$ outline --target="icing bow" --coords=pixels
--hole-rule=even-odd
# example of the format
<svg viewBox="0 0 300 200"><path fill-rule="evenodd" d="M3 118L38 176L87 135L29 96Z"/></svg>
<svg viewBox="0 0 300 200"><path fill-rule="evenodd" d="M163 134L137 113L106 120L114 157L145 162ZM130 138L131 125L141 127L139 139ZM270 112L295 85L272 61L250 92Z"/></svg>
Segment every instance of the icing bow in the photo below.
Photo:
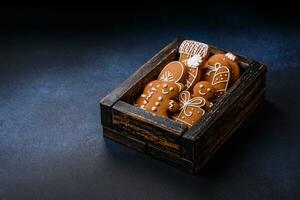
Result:
<svg viewBox="0 0 300 200"><path fill-rule="evenodd" d="M180 114L181 116L182 112L187 116L191 116L193 112L189 111L188 114L186 109L189 107L192 107L201 109L201 107L205 105L205 99L202 97L198 97L190 98L190 93L187 91L182 91L179 96L179 100L182 104L182 106L180 108L181 112Z"/></svg>
<svg viewBox="0 0 300 200"><path fill-rule="evenodd" d="M215 72L221 67L221 63L217 62L216 61L215 65L211 66L212 65L208 65L207 68L211 70L207 73L210 74L211 72Z"/></svg>

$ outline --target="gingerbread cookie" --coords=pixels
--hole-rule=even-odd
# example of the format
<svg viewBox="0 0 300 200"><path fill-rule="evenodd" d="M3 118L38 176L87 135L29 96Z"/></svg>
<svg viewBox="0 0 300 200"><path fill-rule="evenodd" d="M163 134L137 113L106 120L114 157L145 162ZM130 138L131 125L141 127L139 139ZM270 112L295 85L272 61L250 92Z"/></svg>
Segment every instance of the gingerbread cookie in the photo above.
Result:
<svg viewBox="0 0 300 200"><path fill-rule="evenodd" d="M151 112L156 115L167 118L168 116L168 111L172 112L176 112L179 108L179 105L173 100L172 99L178 96L179 90L179 88L177 84L173 82L167 81L158 80L154 80L147 84L143 92L136 102L136 106L141 108L147 111Z"/></svg>
<svg viewBox="0 0 300 200"><path fill-rule="evenodd" d="M187 74L187 70L181 62L175 61L173 61L169 63L163 68L158 77L159 80L170 82L174 82L179 88L179 91L181 91L185 88L183 82L184 84Z"/></svg>
<svg viewBox="0 0 300 200"><path fill-rule="evenodd" d="M215 95L216 99L217 98L221 97L224 93L228 89L230 85L238 79L240 75L240 71L238 65L235 61L236 57L232 54L230 53L226 53L228 54L216 54L210 57L204 65L203 69L202 80L210 82L216 90Z"/></svg>
<svg viewBox="0 0 300 200"><path fill-rule="evenodd" d="M179 94L180 108L180 112L171 117L176 121L178 121L188 125L190 127L200 119L205 114L205 110L203 108L205 107L206 103L205 99L202 97L197 97L191 98L191 95L189 91L183 91Z"/></svg>
<svg viewBox="0 0 300 200"><path fill-rule="evenodd" d="M208 55L209 48L206 44L190 40L187 40L183 41L179 48L179 50L180 56L179 61L183 63L187 69L188 74L185 82L186 90L192 89L194 85L200 80L201 76L201 70L199 69L204 63Z"/></svg>
<svg viewBox="0 0 300 200"><path fill-rule="evenodd" d="M208 110L213 106L213 102L212 104L211 100L214 96L215 92L215 88L212 85L212 84L206 81L200 81L194 86L193 91L193 97L203 97L206 101L206 107L205 105L206 110Z"/></svg>

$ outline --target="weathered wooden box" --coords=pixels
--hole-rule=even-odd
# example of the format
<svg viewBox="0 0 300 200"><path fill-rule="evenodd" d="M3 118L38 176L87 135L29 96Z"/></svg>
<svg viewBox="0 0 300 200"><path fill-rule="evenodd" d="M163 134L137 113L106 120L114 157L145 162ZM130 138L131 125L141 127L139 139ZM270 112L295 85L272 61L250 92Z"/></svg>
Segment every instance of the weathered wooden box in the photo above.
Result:
<svg viewBox="0 0 300 200"><path fill-rule="evenodd" d="M196 173L232 134L263 100L265 95L266 66L260 63L235 53L239 65L241 69L242 74L238 81L234 83L222 98L222 99L215 104L210 111L206 113L200 121L190 128L182 124L176 122L170 119L165 119L151 114L141 109L134 106L133 103L141 93L146 84L152 80L156 79L163 67L169 62L179 58L178 49L181 43L186 38L178 37L164 48L141 67L118 87L106 96L100 101L101 121L103 128L103 135L108 138L112 139L129 147L153 156L187 172ZM227 51L210 45L212 49L211 54L220 53L226 53Z"/></svg>

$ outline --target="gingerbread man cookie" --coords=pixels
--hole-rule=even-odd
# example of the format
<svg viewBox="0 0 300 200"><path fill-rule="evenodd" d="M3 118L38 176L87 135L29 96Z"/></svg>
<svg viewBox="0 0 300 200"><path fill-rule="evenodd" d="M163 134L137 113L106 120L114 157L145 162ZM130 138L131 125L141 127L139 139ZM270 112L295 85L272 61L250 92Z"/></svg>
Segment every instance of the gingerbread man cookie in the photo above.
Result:
<svg viewBox="0 0 300 200"><path fill-rule="evenodd" d="M202 43L190 40L184 40L180 46L179 48L180 58L179 56L179 61L183 63L187 69L188 74L185 82L186 90L192 89L194 85L200 80L201 76L201 70L199 69L204 63L207 58L209 50L209 48L207 44Z"/></svg>
<svg viewBox="0 0 300 200"><path fill-rule="evenodd" d="M210 82L215 89L216 89L215 96L217 98L221 97L233 82L234 82L238 79L240 75L240 71L237 63L235 62L236 58L233 54L229 53L225 54L216 54L210 57L204 65L203 70L202 78L200 79Z"/></svg>
<svg viewBox="0 0 300 200"><path fill-rule="evenodd" d="M179 88L177 84L173 82L167 81L158 80L154 80L147 84L143 92L139 98L137 100L135 105L147 111L151 112L156 115L166 118L168 117L168 111L172 112L176 112L179 108L179 105L173 100L172 99L178 96L179 90Z"/></svg>
<svg viewBox="0 0 300 200"><path fill-rule="evenodd" d="M179 88L179 91L181 91L185 88L183 82L184 84L187 74L187 70L181 62L175 61L173 61L169 63L163 68L158 77L159 80L170 82L174 82Z"/></svg>
<svg viewBox="0 0 300 200"><path fill-rule="evenodd" d="M202 97L197 97L191 98L191 95L189 91L182 91L179 95L180 106L179 113L177 113L173 116L171 117L176 121L178 121L188 125L190 127L200 119L205 114L205 110L203 108L205 107L206 103L205 99Z"/></svg>
<svg viewBox="0 0 300 200"><path fill-rule="evenodd" d="M211 100L214 96L215 92L215 88L212 85L212 84L206 81L200 81L194 86L193 91L193 97L203 97L206 101L206 107L205 105L206 110L208 110L213 106L213 102L212 104Z"/></svg>

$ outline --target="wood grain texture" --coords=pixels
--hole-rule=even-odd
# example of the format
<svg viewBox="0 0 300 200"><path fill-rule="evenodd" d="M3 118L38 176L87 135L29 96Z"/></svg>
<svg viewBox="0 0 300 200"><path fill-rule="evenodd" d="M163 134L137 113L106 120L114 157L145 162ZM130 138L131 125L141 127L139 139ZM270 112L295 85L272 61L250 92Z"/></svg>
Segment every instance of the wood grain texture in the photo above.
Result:
<svg viewBox="0 0 300 200"><path fill-rule="evenodd" d="M180 152L181 138L187 127L183 124L176 123L176 122L167 118L162 118L157 116L153 116L152 113L147 112L139 108L122 101L118 101L113 107L113 126L114 130L121 132L125 132L130 135L132 135L141 139L161 146L172 151Z"/></svg>
<svg viewBox="0 0 300 200"><path fill-rule="evenodd" d="M124 135L120 133L115 132L114 130L103 126L103 136L113 140L117 142L125 145L130 148L132 148L138 151L142 152L146 152L146 143L137 139L133 137L127 136L129 135Z"/></svg>
<svg viewBox="0 0 300 200"><path fill-rule="evenodd" d="M243 109L243 111L238 114L235 120L236 120L235 125L230 127L232 128L227 130L229 131L222 132L224 133L218 137L208 146L203 150L198 150L198 147L200 147L200 145L196 146L197 152L198 152L197 156L197 160L193 162L195 162L195 166L194 173L198 172L201 168L216 152L230 137L240 126L259 105L264 101L265 97L265 90L261 91L260 92L260 93L255 96L249 100L249 104Z"/></svg>
<svg viewBox="0 0 300 200"><path fill-rule="evenodd" d="M182 170L190 173L194 173L194 163L180 156L179 155L169 151L161 149L161 148L151 144L148 144L147 147L147 153L155 158L165 162L170 165Z"/></svg>

